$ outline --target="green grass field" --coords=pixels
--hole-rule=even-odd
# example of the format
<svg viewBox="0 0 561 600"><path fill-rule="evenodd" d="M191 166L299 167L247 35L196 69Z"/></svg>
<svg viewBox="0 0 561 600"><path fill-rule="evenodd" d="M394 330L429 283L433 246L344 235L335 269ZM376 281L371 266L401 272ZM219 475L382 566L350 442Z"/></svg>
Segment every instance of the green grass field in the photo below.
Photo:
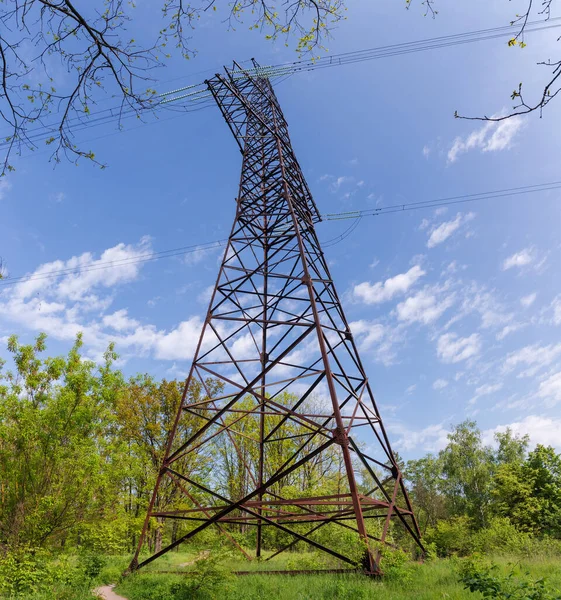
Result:
<svg viewBox="0 0 561 600"><path fill-rule="evenodd" d="M480 594L467 592L458 581L458 561L454 559L440 559L422 564L408 563L393 570L383 579L368 578L359 574L283 575L254 575L234 576L228 571L235 570L285 569L309 568L315 556L307 554L287 554L277 560L266 563L251 563L231 560L224 563L215 580L206 592L204 583L194 596L192 588L181 588L193 575L179 575L155 572L180 569L189 572L198 568L192 565L180 568L180 564L193 561L196 555L179 553L167 556L141 571L122 580L115 590L130 600L186 600L190 598L218 598L226 600L279 600L283 599L306 600L333 600L383 598L389 600L413 599L424 600L439 598L454 599L483 598ZM561 560L542 557L524 558L494 557L501 571L506 573L513 564L517 564L522 572L528 570L532 579L546 578L553 588L561 589Z"/></svg>

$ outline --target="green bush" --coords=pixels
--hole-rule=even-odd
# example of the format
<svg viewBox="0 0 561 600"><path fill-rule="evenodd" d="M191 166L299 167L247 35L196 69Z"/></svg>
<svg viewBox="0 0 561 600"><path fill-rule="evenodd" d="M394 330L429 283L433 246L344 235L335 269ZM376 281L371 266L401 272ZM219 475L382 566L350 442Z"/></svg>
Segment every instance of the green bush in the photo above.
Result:
<svg viewBox="0 0 561 600"><path fill-rule="evenodd" d="M405 584L411 582L413 575L413 565L408 555L403 550L386 547L383 551L382 554L381 568L385 578L390 581L398 581Z"/></svg>
<svg viewBox="0 0 561 600"><path fill-rule="evenodd" d="M82 587L87 583L84 570L77 567L70 557L63 555L53 559L42 549L25 548L15 552L9 553L0 559L0 596L5 595L9 597L28 597L35 593L65 586L71 589Z"/></svg>
<svg viewBox="0 0 561 600"><path fill-rule="evenodd" d="M425 535L425 541L430 544L434 544L438 557L446 557L454 555L465 556L471 553L474 549L469 517L461 516L445 521L439 521L435 527L429 529Z"/></svg>
<svg viewBox="0 0 561 600"><path fill-rule="evenodd" d="M460 575L459 580L467 590L473 593L479 593L485 598L492 598L496 600L561 600L561 594L556 590L552 589L544 578L533 580L529 578L529 573L520 574L516 567L512 567L507 575L501 575L497 565L483 561L480 556L476 554L463 562L460 567Z"/></svg>
<svg viewBox="0 0 561 600"><path fill-rule="evenodd" d="M530 535L524 532L519 531L506 517L493 518L487 528L477 531L472 537L472 541L473 549L478 552L489 553L512 553L519 554L531 545L532 539Z"/></svg>

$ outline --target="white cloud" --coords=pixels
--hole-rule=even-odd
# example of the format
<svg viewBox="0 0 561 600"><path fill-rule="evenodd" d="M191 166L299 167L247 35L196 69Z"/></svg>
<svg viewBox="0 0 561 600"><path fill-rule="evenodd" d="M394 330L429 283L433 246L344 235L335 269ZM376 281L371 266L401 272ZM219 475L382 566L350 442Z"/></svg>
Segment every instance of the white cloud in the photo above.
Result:
<svg viewBox="0 0 561 600"><path fill-rule="evenodd" d="M417 384L412 384L406 389L406 393L409 394L413 393L416 389L417 388Z"/></svg>
<svg viewBox="0 0 561 600"><path fill-rule="evenodd" d="M95 259L91 253L87 252L66 261L59 260L44 264L37 268L27 279L13 287L12 297L22 301L26 300L38 292L55 296L58 300L69 301L90 302L92 306L96 305L97 297L93 293L100 288L112 288L116 285L136 280L142 267L142 263L137 261L142 257L151 254L150 238L146 237L136 246L119 244L104 251L99 259Z"/></svg>
<svg viewBox="0 0 561 600"><path fill-rule="evenodd" d="M332 184L332 190L335 191L339 190L339 189L344 183L349 182L351 178L350 178L346 176L340 176L335 179Z"/></svg>
<svg viewBox="0 0 561 600"><path fill-rule="evenodd" d="M208 304L212 298L212 294L214 290L215 285L210 285L205 288L197 295L197 299L200 303L204 304Z"/></svg>
<svg viewBox="0 0 561 600"><path fill-rule="evenodd" d="M552 375L540 383L538 394L540 397L545 399L545 403L547 407L552 407L561 402L561 371ZM558 436L561 440L561 435Z"/></svg>
<svg viewBox="0 0 561 600"><path fill-rule="evenodd" d="M542 368L551 364L557 357L561 355L561 343L556 345L540 346L537 344L529 345L509 354L503 364L503 372L509 372L521 365L531 367L520 373L520 376L533 376Z"/></svg>
<svg viewBox="0 0 561 600"><path fill-rule="evenodd" d="M561 436L558 434L561 429L561 419L557 419L536 415L529 415L520 421L511 423L506 425L500 425L494 428L484 431L482 435L484 443L489 444L493 443L494 439L494 434L498 432L503 433L509 428L514 435L521 436L528 434L532 444L550 445L560 449L561 445Z"/></svg>
<svg viewBox="0 0 561 600"><path fill-rule="evenodd" d="M427 288L401 302L396 307L397 316L400 321L413 322L420 322L426 325L435 321L453 304L454 300L453 295L447 296L440 300L436 296L436 288Z"/></svg>
<svg viewBox="0 0 561 600"><path fill-rule="evenodd" d="M479 387L475 390L477 396L479 397L492 394L502 389L503 385L502 383L498 383L494 384L485 384Z"/></svg>
<svg viewBox="0 0 561 600"><path fill-rule="evenodd" d="M202 322L199 317L194 317L187 321L181 322L177 328L166 334L158 333L154 345L156 358L160 359L175 360L187 360L193 357L199 339L202 327Z"/></svg>
<svg viewBox="0 0 561 600"><path fill-rule="evenodd" d="M103 315L113 301L119 286L138 280L143 263L137 260L151 252L149 240L145 238L136 246L119 244L104 251L98 260L89 252L65 261L59 260L39 266L27 280L0 291L0 318L11 326L16 324L31 331L44 332L55 339L67 342L72 341L79 332L83 333L86 347L91 356L99 357L111 341L115 342L118 352L139 356L152 355L156 358L171 360L185 360L191 358L196 346L202 325L198 316L182 322L170 330L158 329L153 325L145 325L130 317L124 308Z"/></svg>
<svg viewBox="0 0 561 600"><path fill-rule="evenodd" d="M468 402L468 405L474 405L480 397L484 396L491 395L502 389L503 385L501 382L496 384L485 384L481 386L476 388L474 397Z"/></svg>
<svg viewBox="0 0 561 600"><path fill-rule="evenodd" d="M517 331L523 327L523 325L519 323L518 323L507 325L496 335L496 339L499 341L503 340L506 336Z"/></svg>
<svg viewBox="0 0 561 600"><path fill-rule="evenodd" d="M437 355L444 363L457 363L477 355L481 349L481 340L479 334L475 333L467 337L462 338L453 333L447 333L440 336L437 343Z"/></svg>
<svg viewBox="0 0 561 600"><path fill-rule="evenodd" d="M395 346L401 339L401 332L399 326L389 329L381 324L373 321L363 320L359 320L350 323L349 326L355 338L360 349L365 352L372 352L375 361L383 364L387 366L394 364L396 355Z"/></svg>
<svg viewBox="0 0 561 600"><path fill-rule="evenodd" d="M122 309L110 314L104 316L102 320L104 325L117 331L124 331L137 328L140 324L137 320L129 318L127 309Z"/></svg>
<svg viewBox="0 0 561 600"><path fill-rule="evenodd" d="M425 145L422 150L422 153L424 157L428 159L429 156L431 152L431 149L426 145Z"/></svg>
<svg viewBox="0 0 561 600"><path fill-rule="evenodd" d="M447 444L449 431L444 427L442 423L429 426L419 431L414 431L409 429L402 424L389 422L387 428L397 440L394 443L395 447L403 451L436 452L444 448Z"/></svg>
<svg viewBox="0 0 561 600"><path fill-rule="evenodd" d="M353 290L353 294L355 298L367 304L378 304L390 300L396 295L406 292L417 280L426 274L419 265L415 265L405 273L397 275L384 281L373 284L366 282L361 283L355 286Z"/></svg>
<svg viewBox="0 0 561 600"><path fill-rule="evenodd" d="M359 339L361 348L368 349L381 340L385 332L383 325L371 321L363 320L350 322L349 326L354 336Z"/></svg>
<svg viewBox="0 0 561 600"><path fill-rule="evenodd" d="M454 141L448 153L447 158L448 163L454 163L460 155L474 149L478 149L482 152L490 152L499 151L510 148L513 140L516 135L521 129L523 122L519 116L499 122L488 122L464 138L458 136Z"/></svg>
<svg viewBox="0 0 561 600"><path fill-rule="evenodd" d="M553 311L553 323L556 325L561 325L561 295L558 295L552 302L551 307Z"/></svg>
<svg viewBox="0 0 561 600"><path fill-rule="evenodd" d="M192 266L198 264L204 260L208 256L213 254L218 251L224 252L221 247L198 247L184 255L184 264L188 266Z"/></svg>
<svg viewBox="0 0 561 600"><path fill-rule="evenodd" d="M443 379L439 379L435 380L432 386L434 390L439 390L443 389L448 386L448 381L447 381Z"/></svg>
<svg viewBox="0 0 561 600"><path fill-rule="evenodd" d="M533 304L537 297L537 293L534 292L521 298L520 301L521 305L526 308L530 307Z"/></svg>
<svg viewBox="0 0 561 600"><path fill-rule="evenodd" d="M523 267L528 265L535 260L535 253L533 248L526 248L512 255L504 260L502 266L502 270L505 271L514 267Z"/></svg>
<svg viewBox="0 0 561 600"><path fill-rule="evenodd" d="M455 231L459 229L461 225L472 220L475 216L474 213L469 213L465 215L461 213L457 213L455 219L444 222L437 226L432 228L427 244L427 248L432 248L448 239Z"/></svg>
<svg viewBox="0 0 561 600"><path fill-rule="evenodd" d="M11 185L9 181L7 180L5 176L0 179L0 200L3 200L7 192L11 189Z"/></svg>

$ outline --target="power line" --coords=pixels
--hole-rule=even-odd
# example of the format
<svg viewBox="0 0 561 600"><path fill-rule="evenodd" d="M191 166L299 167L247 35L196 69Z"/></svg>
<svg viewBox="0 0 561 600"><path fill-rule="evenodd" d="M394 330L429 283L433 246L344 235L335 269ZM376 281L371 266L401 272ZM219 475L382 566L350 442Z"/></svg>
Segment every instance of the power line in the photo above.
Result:
<svg viewBox="0 0 561 600"><path fill-rule="evenodd" d="M85 273L110 268L124 266L167 258L186 255L194 252L211 250L215 248L223 247L228 240L222 239L195 245L154 252L146 253L131 257L104 262L84 267L75 267L50 271L43 273L21 276L0 281L0 286L12 285L33 281Z"/></svg>
<svg viewBox="0 0 561 600"><path fill-rule="evenodd" d="M515 25L492 28L372 48L291 62L232 71L232 76L246 77L248 74L277 79L300 72L305 72L407 54L494 39L511 35L519 30ZM161 109L169 109L172 105L189 113L189 106L207 107L213 104L205 83L201 82L163 92L151 100L149 107L140 110L133 107L125 108L121 105L105 109L90 117L75 117L67 122L74 133L88 128L116 122L120 123L125 119L151 113ZM33 143L58 132L58 123L53 123L31 129L26 139ZM561 18L554 18L547 21L536 21L528 23L525 33L532 33L561 27ZM0 149L6 149L10 143L5 141L0 144Z"/></svg>
<svg viewBox="0 0 561 600"><path fill-rule="evenodd" d="M386 214L438 207L462 203L516 196L533 193L561 189L561 181L543 183L478 193L453 196L446 198L391 205L386 207L336 213L329 213L321 216L323 221L354 220L343 233L322 243L322 248L329 248L341 242L352 234L356 229L362 218L368 216L380 216ZM222 247L228 242L226 238L203 243L154 252L149 252L131 257L104 262L84 267L60 269L47 272L15 277L0 281L0 287L33 281L75 275L105 269L136 264L185 255L200 251L207 251Z"/></svg>
<svg viewBox="0 0 561 600"><path fill-rule="evenodd" d="M391 205L384 207L375 208L356 211L350 211L338 213L329 213L322 216L322 220L328 221L333 220L360 219L366 216L379 216L385 214L443 206L466 203L484 200L490 200L501 198L546 191L561 189L561 181L523 186L473 194L468 194L439 199L398 204Z"/></svg>

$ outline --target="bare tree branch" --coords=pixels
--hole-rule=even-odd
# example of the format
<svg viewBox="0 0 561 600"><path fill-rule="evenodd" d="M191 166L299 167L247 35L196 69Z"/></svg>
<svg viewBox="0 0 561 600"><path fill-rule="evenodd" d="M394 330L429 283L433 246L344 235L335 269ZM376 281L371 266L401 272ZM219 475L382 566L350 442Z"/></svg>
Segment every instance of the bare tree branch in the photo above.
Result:
<svg viewBox="0 0 561 600"><path fill-rule="evenodd" d="M212 14L218 10L216 0L160 0L162 27L156 31L153 44L139 44L126 31L133 20L130 14L134 7L134 0L92 0L79 6L72 0L12 0L7 3L0 3L0 117L11 129L0 143L4 153L0 175L12 170L11 157L25 149L35 150L38 146L36 131L48 127L51 132L42 142L54 149L51 158L55 163L65 158L76 161L83 157L98 164L93 152L78 146L74 140L74 127L86 124L103 93L120 98L119 125L124 112L138 116L155 105L157 95L153 87L152 70L163 65L163 60L176 52L188 60L197 54L190 44L192 33L204 13ZM282 35L297 38L296 47L300 53L313 51L328 37L334 24L343 18L344 0L286 0L279 13L270 0L241 0L228 5L226 21L231 28L246 16L250 21L250 28L264 31L268 39L276 39ZM62 68L66 75L54 76Z"/></svg>
<svg viewBox="0 0 561 600"><path fill-rule="evenodd" d="M541 118L544 109L561 91L561 60L557 61L547 60L536 64L547 67L551 70L551 74L541 93L534 102L526 101L522 92L523 84L519 83L518 87L511 93L511 100L517 101L511 111L499 116L481 116L471 117L460 115L457 110L454 115L457 118L469 120L500 121L537 111ZM551 18L551 8L555 0L543 0L539 3L535 0L526 0L526 9L521 13L515 15L514 19L510 21L510 25L518 26L518 30L508 41L509 46L524 49L527 45L524 39L524 34L532 16L541 17L546 21ZM434 9L435 0L425 0L421 3L427 8L425 14L431 13L433 17L438 13ZM413 0L405 0L407 9L411 7Z"/></svg>

